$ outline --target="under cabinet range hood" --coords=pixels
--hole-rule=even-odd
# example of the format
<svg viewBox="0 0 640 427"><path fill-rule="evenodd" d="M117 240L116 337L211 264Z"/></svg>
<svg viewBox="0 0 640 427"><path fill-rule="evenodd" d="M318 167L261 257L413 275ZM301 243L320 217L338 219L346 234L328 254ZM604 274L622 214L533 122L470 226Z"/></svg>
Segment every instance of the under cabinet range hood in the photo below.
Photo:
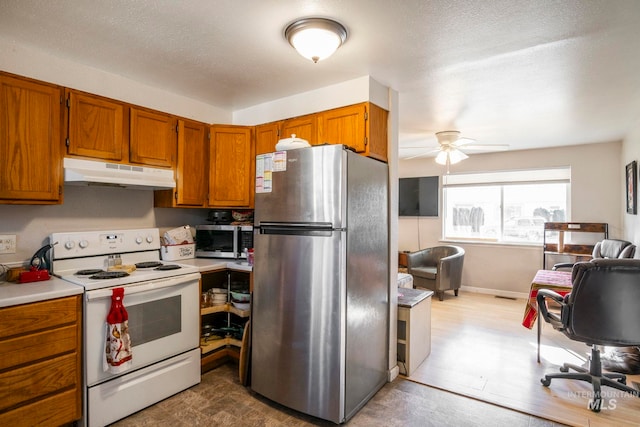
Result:
<svg viewBox="0 0 640 427"><path fill-rule="evenodd" d="M64 158L64 179L66 184L87 185L95 185L150 190L175 188L174 170L140 166L112 163L71 158Z"/></svg>

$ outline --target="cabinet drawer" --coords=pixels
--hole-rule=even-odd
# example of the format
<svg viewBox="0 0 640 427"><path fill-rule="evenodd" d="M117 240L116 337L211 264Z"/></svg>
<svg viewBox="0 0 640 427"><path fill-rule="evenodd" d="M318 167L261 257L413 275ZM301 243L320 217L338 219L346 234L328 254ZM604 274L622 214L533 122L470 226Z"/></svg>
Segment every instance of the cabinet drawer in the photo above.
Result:
<svg viewBox="0 0 640 427"><path fill-rule="evenodd" d="M79 393L79 389L66 391L62 393L42 399L32 403L10 411L0 413L0 425L5 426L33 426L37 425L52 426L62 425L77 420L81 417L81 411Z"/></svg>
<svg viewBox="0 0 640 427"><path fill-rule="evenodd" d="M24 367L7 371L0 375L0 411L18 404L25 402L60 391L78 386L79 376L78 369L78 353L73 353Z"/></svg>
<svg viewBox="0 0 640 427"><path fill-rule="evenodd" d="M8 368L67 353L78 351L78 329L76 325L70 325L64 327L12 338L4 340L0 340L0 354L3 356L0 359L0 371Z"/></svg>
<svg viewBox="0 0 640 427"><path fill-rule="evenodd" d="M79 306L80 296L72 297L46 301L4 308L0 310L0 338L33 332L58 326L74 323L78 321L80 310Z"/></svg>

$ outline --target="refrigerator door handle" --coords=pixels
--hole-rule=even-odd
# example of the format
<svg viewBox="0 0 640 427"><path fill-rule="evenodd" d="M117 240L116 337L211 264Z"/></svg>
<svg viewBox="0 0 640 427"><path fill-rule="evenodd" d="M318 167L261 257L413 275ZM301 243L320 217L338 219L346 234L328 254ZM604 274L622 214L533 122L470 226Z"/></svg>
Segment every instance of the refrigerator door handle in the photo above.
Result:
<svg viewBox="0 0 640 427"><path fill-rule="evenodd" d="M331 223L269 223L261 222L259 228L259 234L293 235L329 236L331 236L334 231L340 231L342 230L333 228Z"/></svg>

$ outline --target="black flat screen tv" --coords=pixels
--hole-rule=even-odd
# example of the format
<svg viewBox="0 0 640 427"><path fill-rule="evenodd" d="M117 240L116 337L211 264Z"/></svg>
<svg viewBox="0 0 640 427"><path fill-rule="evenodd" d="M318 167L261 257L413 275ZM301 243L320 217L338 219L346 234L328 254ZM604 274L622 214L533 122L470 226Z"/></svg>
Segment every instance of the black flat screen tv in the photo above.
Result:
<svg viewBox="0 0 640 427"><path fill-rule="evenodd" d="M399 216L417 216L438 217L438 200L439 176L432 176L429 177L399 178Z"/></svg>

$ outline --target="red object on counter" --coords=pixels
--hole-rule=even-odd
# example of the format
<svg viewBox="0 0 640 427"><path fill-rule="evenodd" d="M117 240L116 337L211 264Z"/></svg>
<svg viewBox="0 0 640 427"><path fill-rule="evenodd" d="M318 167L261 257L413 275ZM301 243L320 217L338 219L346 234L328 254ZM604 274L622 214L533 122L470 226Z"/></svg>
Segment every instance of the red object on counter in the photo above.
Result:
<svg viewBox="0 0 640 427"><path fill-rule="evenodd" d="M19 276L19 283L27 283L32 282L49 280L50 276L48 270L44 269L38 269L32 266L29 271L21 272Z"/></svg>

